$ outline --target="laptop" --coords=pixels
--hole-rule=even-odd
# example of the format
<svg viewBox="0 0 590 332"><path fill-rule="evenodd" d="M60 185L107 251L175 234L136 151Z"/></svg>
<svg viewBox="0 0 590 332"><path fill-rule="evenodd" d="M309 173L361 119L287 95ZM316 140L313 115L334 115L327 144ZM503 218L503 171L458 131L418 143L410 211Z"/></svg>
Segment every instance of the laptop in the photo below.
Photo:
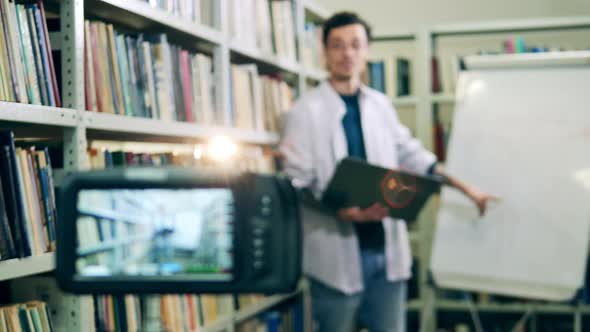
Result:
<svg viewBox="0 0 590 332"><path fill-rule="evenodd" d="M334 209L357 206L361 208L366 208L378 202L389 208L391 217L408 221L414 221L430 196L439 191L442 184L442 177L418 175L406 171L389 169L370 164L363 160L354 158L345 158L338 165L335 172L322 197L322 203L329 208Z"/></svg>

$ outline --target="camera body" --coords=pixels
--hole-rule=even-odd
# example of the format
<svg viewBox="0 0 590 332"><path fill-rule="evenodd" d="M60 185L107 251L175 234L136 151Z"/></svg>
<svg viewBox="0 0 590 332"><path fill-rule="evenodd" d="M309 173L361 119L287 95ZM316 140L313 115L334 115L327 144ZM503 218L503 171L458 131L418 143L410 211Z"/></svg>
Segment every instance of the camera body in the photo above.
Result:
<svg viewBox="0 0 590 332"><path fill-rule="evenodd" d="M295 289L301 275L301 224L297 194L287 178L246 173L180 168L130 168L78 173L66 179L60 195L56 266L57 281L62 289L74 293L264 293L290 292Z"/></svg>

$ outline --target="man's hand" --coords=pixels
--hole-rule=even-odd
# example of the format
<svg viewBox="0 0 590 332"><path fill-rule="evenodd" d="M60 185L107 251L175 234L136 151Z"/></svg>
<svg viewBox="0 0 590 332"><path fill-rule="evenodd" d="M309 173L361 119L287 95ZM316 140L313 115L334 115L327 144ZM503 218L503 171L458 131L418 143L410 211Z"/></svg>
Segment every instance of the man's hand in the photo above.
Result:
<svg viewBox="0 0 590 332"><path fill-rule="evenodd" d="M362 209L358 207L345 208L338 210L337 214L339 219L345 221L356 222L360 223L365 222L376 221L380 221L384 218L389 215L389 209L378 202L365 209Z"/></svg>
<svg viewBox="0 0 590 332"><path fill-rule="evenodd" d="M472 200L477 207L481 216L483 216L488 208L490 203L496 201L501 200L497 197L483 192L469 186L466 191L466 195Z"/></svg>
<svg viewBox="0 0 590 332"><path fill-rule="evenodd" d="M480 216L483 216L487 210L489 206L490 202L497 201L501 200L498 197L488 194L477 189L473 187L446 173L444 169L440 165L436 165L435 169L435 173L445 178L448 184L459 190L470 199L472 200L478 209Z"/></svg>

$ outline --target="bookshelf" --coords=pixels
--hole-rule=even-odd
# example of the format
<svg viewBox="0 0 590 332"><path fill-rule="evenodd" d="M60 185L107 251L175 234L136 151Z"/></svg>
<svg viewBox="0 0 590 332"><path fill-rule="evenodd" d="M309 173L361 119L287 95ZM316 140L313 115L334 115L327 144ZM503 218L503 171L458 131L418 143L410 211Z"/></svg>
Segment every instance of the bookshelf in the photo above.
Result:
<svg viewBox="0 0 590 332"><path fill-rule="evenodd" d="M231 64L256 64L262 74L280 73L300 94L307 89L307 81L318 82L328 76L325 72L317 68L309 68L302 64L298 53L297 60L290 60L252 48L244 47L232 41L228 34L228 19L225 14L229 0L214 1L212 25L203 24L150 6L148 2L137 0L62 0L58 2L47 2L48 10L60 18L60 32L50 32L50 39L54 50L61 50L61 95L63 99L62 107L41 106L0 101L0 124L12 128L26 127L28 132L42 132L58 129L58 138L63 146L63 169L56 169L56 178L68 173L89 168L87 149L93 140L108 139L113 141L166 142L198 143L221 134L241 144L269 147L278 144L279 137L277 133L263 130L246 130L219 124L210 125L90 112L85 110L84 19L98 20L124 27L128 31L137 32L141 31L165 33L171 42L211 56L214 69L212 79L216 89L214 104L217 111L227 112L231 109L230 77ZM78 331L87 331L94 323L92 300L85 296L64 295L54 303L55 315L54 320L57 330ZM204 331L233 331L236 324L255 316L294 297L307 293L304 286L292 294L270 296L251 306L225 314L200 329ZM0 282L18 281L25 278L54 271L54 253L47 253L37 256L0 261ZM310 1L292 0L296 49L300 49L300 30L303 26L304 15L313 15L315 20L324 20L329 13ZM14 300L24 300L17 293Z"/></svg>
<svg viewBox="0 0 590 332"><path fill-rule="evenodd" d="M406 55L412 59L414 70L411 75L415 85L415 92L411 97L393 98L392 102L403 120L428 149L433 149L433 129L435 108L444 113L447 123L451 123L455 100L454 92L446 89L443 82L443 90L439 92L432 92L433 56L447 55L465 46L471 54L476 51L470 43L476 42L501 45L501 39L518 34L524 34L527 41L537 44L552 40L559 45L566 44L566 48L580 46L590 35L590 17L562 17L470 23L449 24L426 27L417 31L408 31L385 33L374 36L372 48L378 50L377 58L399 53L398 47L404 54L408 48L414 48L416 53ZM446 299L428 284L427 276L434 228L434 223L438 202L435 197L428 205L411 231L410 236L414 255L418 260L418 277L419 298L408 301L408 311L423 314L426 310L429 317L436 317L437 313L459 312L468 313L470 308L465 301ZM590 306L581 304L529 303L507 303L474 303L477 312L525 314L529 310L535 315L568 314L577 319L573 331L578 332L585 329ZM437 327L435 322L431 322L424 331L436 331ZM434 305L430 308L423 307L427 300L434 300ZM570 34L577 44L564 42ZM461 42L449 43L445 39L461 40ZM442 68L439 57L438 71L440 76ZM453 49L445 52L444 47L449 47ZM413 113L407 111L408 107L412 107ZM405 116L413 117L404 121ZM590 42L583 47L590 47Z"/></svg>

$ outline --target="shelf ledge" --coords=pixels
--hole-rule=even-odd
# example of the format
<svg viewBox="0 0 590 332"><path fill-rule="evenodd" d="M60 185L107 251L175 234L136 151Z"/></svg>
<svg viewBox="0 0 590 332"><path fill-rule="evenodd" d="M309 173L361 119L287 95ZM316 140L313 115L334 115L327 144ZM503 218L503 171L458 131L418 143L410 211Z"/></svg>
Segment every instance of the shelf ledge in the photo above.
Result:
<svg viewBox="0 0 590 332"><path fill-rule="evenodd" d="M114 133L136 134L148 136L167 137L190 139L208 139L215 136L226 136L237 141L249 144L272 145L277 144L279 140L279 136L275 133L250 130L199 125L199 124L143 118L122 116L118 115L92 112L85 112L84 117L84 123L88 129Z"/></svg>
<svg viewBox="0 0 590 332"><path fill-rule="evenodd" d="M46 106L35 105L0 101L0 121L6 121L53 126L64 127L73 127L77 126L78 114L76 110Z"/></svg>
<svg viewBox="0 0 590 332"><path fill-rule="evenodd" d="M45 254L17 259L12 259L4 261L0 261L0 281L9 280L53 271L55 267L54 257L54 253L45 253Z"/></svg>

